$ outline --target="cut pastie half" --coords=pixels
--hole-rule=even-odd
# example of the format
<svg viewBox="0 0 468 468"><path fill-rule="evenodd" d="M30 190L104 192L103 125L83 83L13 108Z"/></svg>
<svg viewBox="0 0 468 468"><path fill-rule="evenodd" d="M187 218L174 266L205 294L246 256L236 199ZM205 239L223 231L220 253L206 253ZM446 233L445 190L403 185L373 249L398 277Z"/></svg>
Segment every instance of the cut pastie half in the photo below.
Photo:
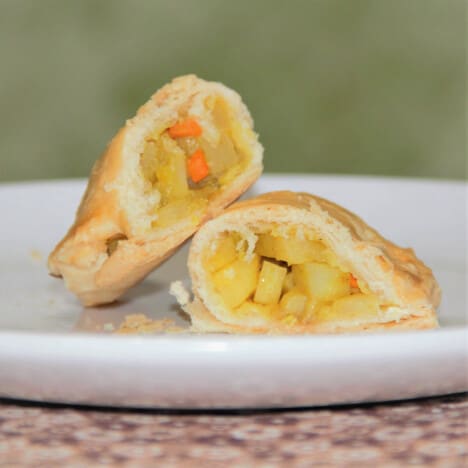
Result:
<svg viewBox="0 0 468 468"><path fill-rule="evenodd" d="M67 286L87 306L111 302L140 280L165 259L204 222L214 216L243 193L261 175L263 149L253 130L253 122L248 110L237 93L219 83L209 82L191 75L178 78L158 91L116 135L95 165L72 227L48 258L50 274L63 277Z"/></svg>
<svg viewBox="0 0 468 468"><path fill-rule="evenodd" d="M419 260L411 249L403 249L386 240L354 214L331 202L305 193L275 192L234 204L221 215L205 224L192 239L188 262L194 297L192 302L180 282L172 284L172 291L191 318L193 330L199 332L258 333L333 333L366 330L417 329L433 328L438 325L435 309L440 301L440 290L431 270Z"/></svg>

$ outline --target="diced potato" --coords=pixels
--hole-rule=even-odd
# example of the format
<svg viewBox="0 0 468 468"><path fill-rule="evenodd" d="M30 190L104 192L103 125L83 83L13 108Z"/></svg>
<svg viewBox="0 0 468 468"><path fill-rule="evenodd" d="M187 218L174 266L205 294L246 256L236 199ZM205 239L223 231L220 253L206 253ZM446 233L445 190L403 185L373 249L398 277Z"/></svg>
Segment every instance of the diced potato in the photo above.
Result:
<svg viewBox="0 0 468 468"><path fill-rule="evenodd" d="M215 128L210 133L213 138L199 138L199 144L205 154L208 165L210 169L210 174L218 178L222 179L228 171L238 165L242 158L238 151L234 143L231 130L232 130L233 122L229 108L225 100L221 98L207 98L206 103L208 110L210 110ZM223 180L220 180L223 184Z"/></svg>
<svg viewBox="0 0 468 468"><path fill-rule="evenodd" d="M320 241L313 241L306 239L299 239L294 237L288 238L278 236L274 236L270 234L262 234L258 236L256 248L256 252L264 256L287 262L290 265L311 262L327 262L330 250Z"/></svg>
<svg viewBox="0 0 468 468"><path fill-rule="evenodd" d="M218 143L215 147L211 146L208 142L203 139L200 140L200 145L205 154L206 158L211 174L215 176L219 176L224 172L238 163L240 159L240 157L235 148L229 136L222 132Z"/></svg>
<svg viewBox="0 0 468 468"><path fill-rule="evenodd" d="M256 303L250 300L246 300L248 301L243 302L239 307L235 309L236 314L240 317L250 317L254 316L260 318L270 318L274 311L271 307L261 304Z"/></svg>
<svg viewBox="0 0 468 468"><path fill-rule="evenodd" d="M167 164L160 166L156 171L158 185L157 187L162 194L165 200L181 198L189 194L189 189L187 180L185 156L181 153L176 153L171 155L170 159Z"/></svg>
<svg viewBox="0 0 468 468"><path fill-rule="evenodd" d="M172 165L173 169L173 173L171 179L171 188L170 192L171 196L177 198L181 198L185 196L189 193L187 174L186 161L185 155L179 153L173 154Z"/></svg>
<svg viewBox="0 0 468 468"><path fill-rule="evenodd" d="M214 123L220 130L228 129L231 125L232 120L230 117L230 112L227 104L224 99L217 98L214 103L212 110L212 115Z"/></svg>
<svg viewBox="0 0 468 468"><path fill-rule="evenodd" d="M285 258L289 265L309 262L327 262L329 249L321 242L304 239L290 238L292 239L286 239L277 247L277 255Z"/></svg>
<svg viewBox="0 0 468 468"><path fill-rule="evenodd" d="M189 215L190 213L190 208L188 204L183 200L179 200L168 204L164 206L159 208L157 212L157 218L154 224L160 227L166 227L172 225L180 219Z"/></svg>
<svg viewBox="0 0 468 468"><path fill-rule="evenodd" d="M165 134L160 137L158 152L158 165L156 169L157 187L160 191L164 200L169 201L175 198L182 198L188 195L189 191L186 169L186 157L184 153L174 140Z"/></svg>
<svg viewBox="0 0 468 468"><path fill-rule="evenodd" d="M200 199L197 200L177 199L164 206L159 208L157 212L157 218L153 226L164 227L169 226L183 219L190 219L194 225L199 222L201 210L206 206L206 200Z"/></svg>
<svg viewBox="0 0 468 468"><path fill-rule="evenodd" d="M347 273L344 273L338 269L325 264L312 262L299 265L293 265L292 269L296 285L304 292L312 298L321 301L330 301L349 294L350 292L349 278Z"/></svg>
<svg viewBox="0 0 468 468"><path fill-rule="evenodd" d="M283 282L287 273L287 268L276 264L268 260L264 260L262 266L258 283L254 297L254 301L261 304L274 304L278 303L282 290Z"/></svg>
<svg viewBox="0 0 468 468"><path fill-rule="evenodd" d="M291 290L283 295L280 301L280 306L282 311L286 313L290 313L297 316L301 316L303 312L306 305L307 300L307 296L300 292L296 290Z"/></svg>
<svg viewBox="0 0 468 468"><path fill-rule="evenodd" d="M333 313L337 315L344 316L357 319L362 318L375 318L379 312L379 300L374 294L354 294L335 301L332 306Z"/></svg>
<svg viewBox="0 0 468 468"><path fill-rule="evenodd" d="M266 257L275 258L275 237L269 234L259 234L257 240L255 248L256 253L262 256Z"/></svg>
<svg viewBox="0 0 468 468"><path fill-rule="evenodd" d="M319 308L315 318L319 321L348 320L352 321L359 320L371 320L377 318L379 311L379 302L376 296L364 294L355 294L344 297L333 302L331 306Z"/></svg>
<svg viewBox="0 0 468 468"><path fill-rule="evenodd" d="M235 260L235 261L212 275L213 283L215 288L222 298L227 307L234 308L238 306L252 295L256 288L258 280L260 265L260 258L256 255L249 261L244 258Z"/></svg>
<svg viewBox="0 0 468 468"><path fill-rule="evenodd" d="M283 288L282 292L285 293L291 290L295 287L294 278L292 271L291 270L290 272L288 272L284 280L283 284Z"/></svg>
<svg viewBox="0 0 468 468"><path fill-rule="evenodd" d="M217 271L222 268L231 263L236 259L239 254L236 247L236 240L232 236L220 237L216 242L216 250L212 254L208 256L206 263L206 267L208 271L213 272Z"/></svg>

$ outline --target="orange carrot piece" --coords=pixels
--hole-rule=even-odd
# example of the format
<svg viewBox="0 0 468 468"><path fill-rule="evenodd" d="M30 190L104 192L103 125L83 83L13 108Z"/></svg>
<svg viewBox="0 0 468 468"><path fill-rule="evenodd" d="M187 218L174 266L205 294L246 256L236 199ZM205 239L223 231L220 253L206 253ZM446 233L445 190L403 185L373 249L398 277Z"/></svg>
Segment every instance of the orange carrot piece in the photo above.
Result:
<svg viewBox="0 0 468 468"><path fill-rule="evenodd" d="M209 173L209 169L204 152L200 149L197 149L187 161L187 168L189 175L193 182L197 183L207 177Z"/></svg>
<svg viewBox="0 0 468 468"><path fill-rule="evenodd" d="M202 129L195 119L188 118L175 124L167 130L171 138L190 137L194 137L202 135Z"/></svg>
<svg viewBox="0 0 468 468"><path fill-rule="evenodd" d="M358 282L356 277L351 273L349 273L349 281L351 288L359 288Z"/></svg>

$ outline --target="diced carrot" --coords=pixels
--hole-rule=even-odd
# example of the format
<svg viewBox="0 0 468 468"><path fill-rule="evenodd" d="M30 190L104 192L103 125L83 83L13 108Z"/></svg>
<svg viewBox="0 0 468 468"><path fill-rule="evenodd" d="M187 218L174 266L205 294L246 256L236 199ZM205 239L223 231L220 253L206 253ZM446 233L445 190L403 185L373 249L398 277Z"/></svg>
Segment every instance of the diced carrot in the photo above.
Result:
<svg viewBox="0 0 468 468"><path fill-rule="evenodd" d="M190 137L194 137L202 135L202 128L194 118L188 118L175 124L167 130L171 138Z"/></svg>
<svg viewBox="0 0 468 468"><path fill-rule="evenodd" d="M356 277L351 273L349 273L349 279L350 287L353 288L359 288L358 282Z"/></svg>
<svg viewBox="0 0 468 468"><path fill-rule="evenodd" d="M189 175L193 182L197 183L207 177L209 173L209 169L204 152L200 149L196 150L187 161L187 168Z"/></svg>

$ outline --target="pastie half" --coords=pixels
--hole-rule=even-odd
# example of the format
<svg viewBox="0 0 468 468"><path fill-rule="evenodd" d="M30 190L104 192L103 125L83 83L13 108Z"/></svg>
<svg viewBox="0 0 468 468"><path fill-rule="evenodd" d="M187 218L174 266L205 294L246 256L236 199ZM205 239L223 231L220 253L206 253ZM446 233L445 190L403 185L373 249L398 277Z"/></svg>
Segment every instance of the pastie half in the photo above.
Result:
<svg viewBox="0 0 468 468"><path fill-rule="evenodd" d="M194 331L205 332L257 333L334 333L363 330L432 328L438 325L435 310L440 300L440 290L431 270L419 260L411 249L403 249L384 239L354 214L331 202L305 193L274 192L232 205L221 215L205 224L194 237L189 254L189 264L194 300L190 302L180 283L172 284L172 291L191 318Z"/></svg>
<svg viewBox="0 0 468 468"><path fill-rule="evenodd" d="M72 227L48 258L51 275L63 276L68 288L75 293L84 305L94 305L113 301L163 261L206 220L216 215L245 191L261 175L263 150L253 130L253 122L248 110L237 93L219 83L207 82L192 75L178 78L158 91L116 135L95 165Z"/></svg>

